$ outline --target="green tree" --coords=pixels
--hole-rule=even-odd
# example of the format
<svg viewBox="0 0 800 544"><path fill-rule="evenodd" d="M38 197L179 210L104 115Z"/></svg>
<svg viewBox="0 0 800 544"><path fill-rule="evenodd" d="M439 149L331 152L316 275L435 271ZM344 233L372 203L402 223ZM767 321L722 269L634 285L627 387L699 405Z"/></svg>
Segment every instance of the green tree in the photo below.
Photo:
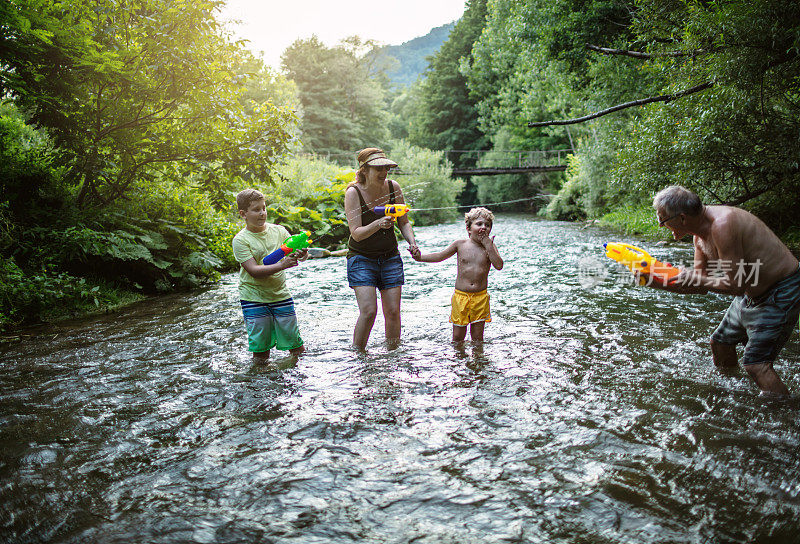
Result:
<svg viewBox="0 0 800 544"><path fill-rule="evenodd" d="M272 162L283 153L295 130L293 109L297 104L293 84L269 71L221 30L213 16L220 2L189 2L182 0L23 0L0 3L0 178L0 327L50 316L112 306L139 296L131 291L153 292L194 286L219 276L218 270L234 265L229 242L237 227L226 214L234 193L243 185L270 184L273 174Z"/></svg>
<svg viewBox="0 0 800 544"><path fill-rule="evenodd" d="M577 214L596 215L619 205L646 204L654 191L670 183L680 183L698 191L707 201L746 205L782 231L796 224L800 178L799 170L800 92L800 14L794 1L778 0L707 2L696 0L614 2L565 0L524 2L513 0L497 0L489 5L487 27L473 51L474 61L467 74L471 90L478 97L482 126L493 135L506 128L521 142L566 134L577 156L566 176L565 195L547 209L556 216L563 210L573 218ZM548 121L550 127L529 127L527 121Z"/></svg>
<svg viewBox="0 0 800 544"><path fill-rule="evenodd" d="M596 108L651 88L653 76L639 71L640 64L632 58L613 59L587 52L586 44L620 44L629 40L633 4L611 0L562 0L546 1L496 0L489 4L486 28L473 48L473 63L463 67L473 97L477 100L481 127L491 136L494 148L530 150L570 149L580 157L579 164L591 164L597 189L588 192L578 215L599 212L607 202L605 182L613 165L606 146L599 145L600 141L618 139L626 121L618 119L611 123L547 128L528 128L530 121L581 115ZM515 191L510 179L501 184L506 195L530 196L536 185L562 185L558 175L533 183L521 178ZM586 180L568 183L569 191L585 186ZM572 168L563 179L587 170ZM575 210L571 208L561 217L575 218ZM559 206L548 208L557 218ZM479 182L494 186L500 182Z"/></svg>
<svg viewBox="0 0 800 544"><path fill-rule="evenodd" d="M139 185L166 176L176 180L190 178L211 196L213 202L222 207L230 198L230 179L269 179L271 163L284 151L293 114L267 102L245 105L241 99L243 88L234 72L245 56L240 44L231 42L221 31L213 15L222 3L217 0L67 0L25 0L4 5L1 38L3 58L0 69L3 91L28 112L33 123L48 129L70 169L69 179L75 188L75 200L79 208L102 208L131 195Z"/></svg>
<svg viewBox="0 0 800 544"><path fill-rule="evenodd" d="M489 142L478 127L478 113L475 100L470 97L465 77L460 72L461 63L469 63L473 46L484 27L486 14L486 0L469 0L463 15L435 55L430 58L430 63L419 86L418 98L415 113L411 120L409 131L409 141L415 145L436 150L473 150L486 148ZM475 165L475 156L468 154L454 154L450 158L455 166Z"/></svg>
<svg viewBox="0 0 800 544"><path fill-rule="evenodd" d="M296 83L302 108L302 140L304 149L309 152L318 153L347 154L346 161L352 161L354 151L365 147L378 145L388 137L387 123L388 119L384 106L384 89L381 82L380 70L373 72L373 57L365 54L377 47L373 41L362 42L358 37L348 38L336 47L328 48L315 35L306 40L298 40L286 49L282 56L282 65L289 79Z"/></svg>
<svg viewBox="0 0 800 544"><path fill-rule="evenodd" d="M746 205L781 231L798 224L800 201L800 94L800 15L796 2L785 0L760 0L753 2L671 2L660 5L643 1L634 24L638 39L629 49L637 45L648 55L639 61L643 68L660 74L664 83L658 94L672 93L707 83L709 89L666 103L647 106L640 110L632 127L634 135L621 151L614 182L622 186L636 186L649 193L669 183L680 183L692 188L709 201Z"/></svg>

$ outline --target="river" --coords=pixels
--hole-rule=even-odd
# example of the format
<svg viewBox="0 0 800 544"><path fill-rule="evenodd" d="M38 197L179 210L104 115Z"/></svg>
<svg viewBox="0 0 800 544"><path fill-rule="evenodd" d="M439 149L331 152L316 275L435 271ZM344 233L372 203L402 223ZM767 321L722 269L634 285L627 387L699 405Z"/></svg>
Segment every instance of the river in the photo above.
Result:
<svg viewBox="0 0 800 544"><path fill-rule="evenodd" d="M380 315L364 354L349 347L357 310L342 258L312 259L287 272L308 352L295 363L279 358L268 368L250 365L233 274L206 290L156 298L109 315L24 331L21 340L0 345L0 541L11 543L197 542L332 543L638 543L800 542L800 365L797 335L790 340L776 368L796 397L784 402L764 399L744 373L722 374L713 370L707 340L729 301L717 295L680 296L630 285L603 253L602 242L620 239L600 229L500 214L492 232L507 266L490 274L493 323L487 324L485 345L450 345L449 302L455 278L455 258L436 264L414 263L405 251L406 279L402 301L403 339L397 350L385 345ZM415 229L424 252L441 248L464 233L463 222ZM658 256L679 263L692 258L687 245L657 247Z"/></svg>

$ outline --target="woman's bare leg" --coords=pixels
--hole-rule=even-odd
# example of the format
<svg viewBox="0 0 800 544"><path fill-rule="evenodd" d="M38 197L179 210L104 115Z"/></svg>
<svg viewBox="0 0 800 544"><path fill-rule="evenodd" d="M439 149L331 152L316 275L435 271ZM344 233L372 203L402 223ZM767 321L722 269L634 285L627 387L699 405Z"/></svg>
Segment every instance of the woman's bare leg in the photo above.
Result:
<svg viewBox="0 0 800 544"><path fill-rule="evenodd" d="M401 318L400 314L401 294L402 288L400 286L380 291L382 308L385 324L385 335L387 340L395 340L400 338L401 334Z"/></svg>
<svg viewBox="0 0 800 544"><path fill-rule="evenodd" d="M365 348L369 338L377 313L377 297L376 288L372 286L359 286L353 288L355 293L359 309L359 315L355 327L353 337L353 344L359 348Z"/></svg>

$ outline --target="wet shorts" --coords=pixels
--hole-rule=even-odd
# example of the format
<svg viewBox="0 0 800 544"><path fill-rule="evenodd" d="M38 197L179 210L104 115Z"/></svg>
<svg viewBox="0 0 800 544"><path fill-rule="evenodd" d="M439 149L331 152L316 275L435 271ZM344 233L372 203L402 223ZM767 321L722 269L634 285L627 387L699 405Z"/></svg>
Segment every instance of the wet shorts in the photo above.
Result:
<svg viewBox="0 0 800 544"><path fill-rule="evenodd" d="M459 326L466 326L472 323L483 321L487 322L491 322L489 296L486 290L478 292L471 293L455 290L451 300L452 304L450 322Z"/></svg>
<svg viewBox="0 0 800 544"><path fill-rule="evenodd" d="M359 255L352 255L347 257L347 274L350 287L369 286L377 287L380 291L404 285L404 275L402 257L398 253L390 257L374 259Z"/></svg>
<svg viewBox="0 0 800 544"><path fill-rule="evenodd" d="M800 268L795 273L777 283L756 300L745 296L735 297L719 325L710 338L716 342L727 344L745 343L744 355L742 359L742 365L756 364L774 361L793 331L797 326L800 313Z"/></svg>
<svg viewBox="0 0 800 544"><path fill-rule="evenodd" d="M270 303L240 301L242 307L248 338L248 348L250 352L257 353L265 352L274 347L280 350L290 350L301 347L303 343L299 333L299 329L292 297L282 301Z"/></svg>

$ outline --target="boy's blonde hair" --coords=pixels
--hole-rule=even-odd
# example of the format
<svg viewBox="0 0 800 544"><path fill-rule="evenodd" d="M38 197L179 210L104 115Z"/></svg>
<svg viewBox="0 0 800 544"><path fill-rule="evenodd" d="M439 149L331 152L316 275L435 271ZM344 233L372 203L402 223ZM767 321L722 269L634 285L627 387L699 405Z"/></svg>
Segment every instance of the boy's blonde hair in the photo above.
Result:
<svg viewBox="0 0 800 544"><path fill-rule="evenodd" d="M237 194L236 200L238 209L239 210L247 211L251 202L261 200L265 200L265 196L260 192L254 189L245 189Z"/></svg>
<svg viewBox="0 0 800 544"><path fill-rule="evenodd" d="M494 219L494 215L491 211L484 207L477 207L472 209L465 213L465 220L466 226L468 229L476 218L482 217L488 221L493 224Z"/></svg>

